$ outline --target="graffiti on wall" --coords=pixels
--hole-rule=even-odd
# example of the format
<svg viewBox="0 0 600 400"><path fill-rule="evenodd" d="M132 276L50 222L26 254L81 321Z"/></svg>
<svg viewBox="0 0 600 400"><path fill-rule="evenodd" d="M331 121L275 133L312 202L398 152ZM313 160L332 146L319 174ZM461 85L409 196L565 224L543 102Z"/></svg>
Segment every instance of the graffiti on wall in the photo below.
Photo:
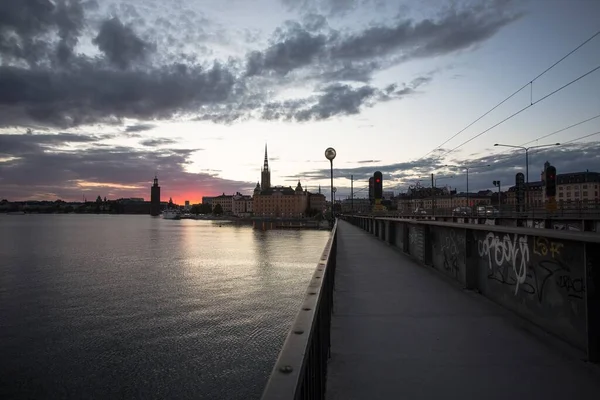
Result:
<svg viewBox="0 0 600 400"><path fill-rule="evenodd" d="M409 232L409 242L411 245L416 243L418 239L418 233L412 229L410 229Z"/></svg>
<svg viewBox="0 0 600 400"><path fill-rule="evenodd" d="M580 224L573 222L570 222L566 223L554 223L552 227L556 230L580 231L582 230Z"/></svg>
<svg viewBox="0 0 600 400"><path fill-rule="evenodd" d="M490 232L482 239L478 240L478 252L480 257L485 260L488 267L488 279L496 281L503 285L514 286L514 295L523 294L533 296L540 303L546 298L545 294L550 289L557 289L562 296L575 299L583 299L585 292L584 280L581 275L572 273L571 265L577 265L582 269L582 260L573 261L573 251L569 251L563 242L543 237L534 237L516 234L501 234Z"/></svg>
<svg viewBox="0 0 600 400"><path fill-rule="evenodd" d="M464 265L465 254L464 256L465 246L465 235L463 230L449 229L441 229L436 230L436 234L432 244L433 248L433 253L441 257L441 267L448 273L455 276L460 272L460 265Z"/></svg>
<svg viewBox="0 0 600 400"><path fill-rule="evenodd" d="M409 253L415 256L418 260L424 261L425 254L424 249L424 228L420 226L409 226Z"/></svg>

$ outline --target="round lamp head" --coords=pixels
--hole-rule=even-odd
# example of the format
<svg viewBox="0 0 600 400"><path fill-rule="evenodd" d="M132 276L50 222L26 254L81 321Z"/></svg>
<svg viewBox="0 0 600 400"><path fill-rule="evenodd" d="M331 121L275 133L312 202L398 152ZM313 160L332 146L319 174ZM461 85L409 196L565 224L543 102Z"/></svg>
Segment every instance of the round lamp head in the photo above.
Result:
<svg viewBox="0 0 600 400"><path fill-rule="evenodd" d="M332 161L336 156L336 150L331 147L330 147L325 150L325 156L328 160Z"/></svg>

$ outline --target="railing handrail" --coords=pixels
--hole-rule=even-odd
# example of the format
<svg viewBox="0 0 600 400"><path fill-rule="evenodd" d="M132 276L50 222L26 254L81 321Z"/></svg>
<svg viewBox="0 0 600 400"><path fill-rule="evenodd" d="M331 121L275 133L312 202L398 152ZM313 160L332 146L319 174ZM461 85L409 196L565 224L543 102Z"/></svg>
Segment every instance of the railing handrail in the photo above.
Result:
<svg viewBox="0 0 600 400"><path fill-rule="evenodd" d="M341 218L355 217L357 218L374 219L383 221L387 221L405 222L410 224L425 225L476 230L485 231L491 231L505 233L515 233L532 236L542 236L544 237L593 243L600 243L600 234L595 232L568 231L552 229L547 229L524 227L513 227L498 225L474 224L466 223L450 222L422 219L412 219L384 217L350 215L340 215Z"/></svg>
<svg viewBox="0 0 600 400"><path fill-rule="evenodd" d="M324 398L326 364L329 348L329 335L335 267L338 224L336 220L328 241L313 274L299 310L279 354L261 398L263 400L274 400L306 398ZM315 368L321 376L317 378L319 383L305 382L309 374L309 367L314 375ZM321 363L317 366L308 365L312 363ZM325 365L323 366L322 358L325 357ZM317 360L308 360L316 356ZM326 353L314 355L315 352Z"/></svg>

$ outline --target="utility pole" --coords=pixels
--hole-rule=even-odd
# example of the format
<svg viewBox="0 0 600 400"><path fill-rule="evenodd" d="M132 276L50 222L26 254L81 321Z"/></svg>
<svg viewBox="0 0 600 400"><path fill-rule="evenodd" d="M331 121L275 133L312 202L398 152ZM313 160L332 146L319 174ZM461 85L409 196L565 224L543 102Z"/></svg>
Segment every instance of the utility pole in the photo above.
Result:
<svg viewBox="0 0 600 400"><path fill-rule="evenodd" d="M354 197L353 192L353 175L351 175L351 214L353 214L353 201Z"/></svg>
<svg viewBox="0 0 600 400"><path fill-rule="evenodd" d="M434 173L431 173L431 178L432 196L432 215L436 216L435 215L435 188Z"/></svg>

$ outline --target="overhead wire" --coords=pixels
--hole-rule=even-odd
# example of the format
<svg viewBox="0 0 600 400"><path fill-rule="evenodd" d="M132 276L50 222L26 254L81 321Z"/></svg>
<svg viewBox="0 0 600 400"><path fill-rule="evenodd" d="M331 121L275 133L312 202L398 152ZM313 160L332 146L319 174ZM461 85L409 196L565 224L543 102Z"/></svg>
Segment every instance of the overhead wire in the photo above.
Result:
<svg viewBox="0 0 600 400"><path fill-rule="evenodd" d="M564 56L527 83L511 94L475 120L449 138L444 142L415 161L418 161L437 150L456 137L496 109L510 99L527 87L530 86L533 91L533 82L541 77L560 63L578 50L597 36L600 35L600 30L599 30ZM472 140L481 135L521 113L521 112L563 89L573 83L595 71L600 68L600 66L581 76L575 80L534 102L533 101L533 94L531 91L530 104L499 123L495 125L468 141L467 141L448 152L444 153L444 155L448 154Z"/></svg>
<svg viewBox="0 0 600 400"><path fill-rule="evenodd" d="M600 114L597 115L575 123L547 134L544 135L537 138L521 144L520 146L526 146L526 145L549 137L554 135L565 131L595 119L600 118ZM510 148L493 154L493 156L497 156L512 152L515 148Z"/></svg>
<svg viewBox="0 0 600 400"><path fill-rule="evenodd" d="M564 142L563 143L563 144L567 144L575 142L583 139L588 138L592 136L600 134L600 131L599 131L581 137Z"/></svg>
<svg viewBox="0 0 600 400"><path fill-rule="evenodd" d="M600 64L598 66L574 79L566 84L548 94L526 106L522 108L508 117L490 127L467 140L442 155L439 156L438 159L456 150L488 132L494 128L518 115L519 114L529 108L548 98L583 78L600 69Z"/></svg>
<svg viewBox="0 0 600 400"><path fill-rule="evenodd" d="M572 143L600 134L600 130L580 137L563 142L561 142L561 145L564 145ZM555 151L559 148L550 146L548 147L536 148L535 151L529 153L531 158L532 153L536 153L554 149ZM511 160L503 160L505 161L496 162L493 164L495 168L496 167L513 163L515 162ZM506 152L511 152L518 151L517 149L510 149ZM500 153L494 154L497 156L505 153Z"/></svg>

